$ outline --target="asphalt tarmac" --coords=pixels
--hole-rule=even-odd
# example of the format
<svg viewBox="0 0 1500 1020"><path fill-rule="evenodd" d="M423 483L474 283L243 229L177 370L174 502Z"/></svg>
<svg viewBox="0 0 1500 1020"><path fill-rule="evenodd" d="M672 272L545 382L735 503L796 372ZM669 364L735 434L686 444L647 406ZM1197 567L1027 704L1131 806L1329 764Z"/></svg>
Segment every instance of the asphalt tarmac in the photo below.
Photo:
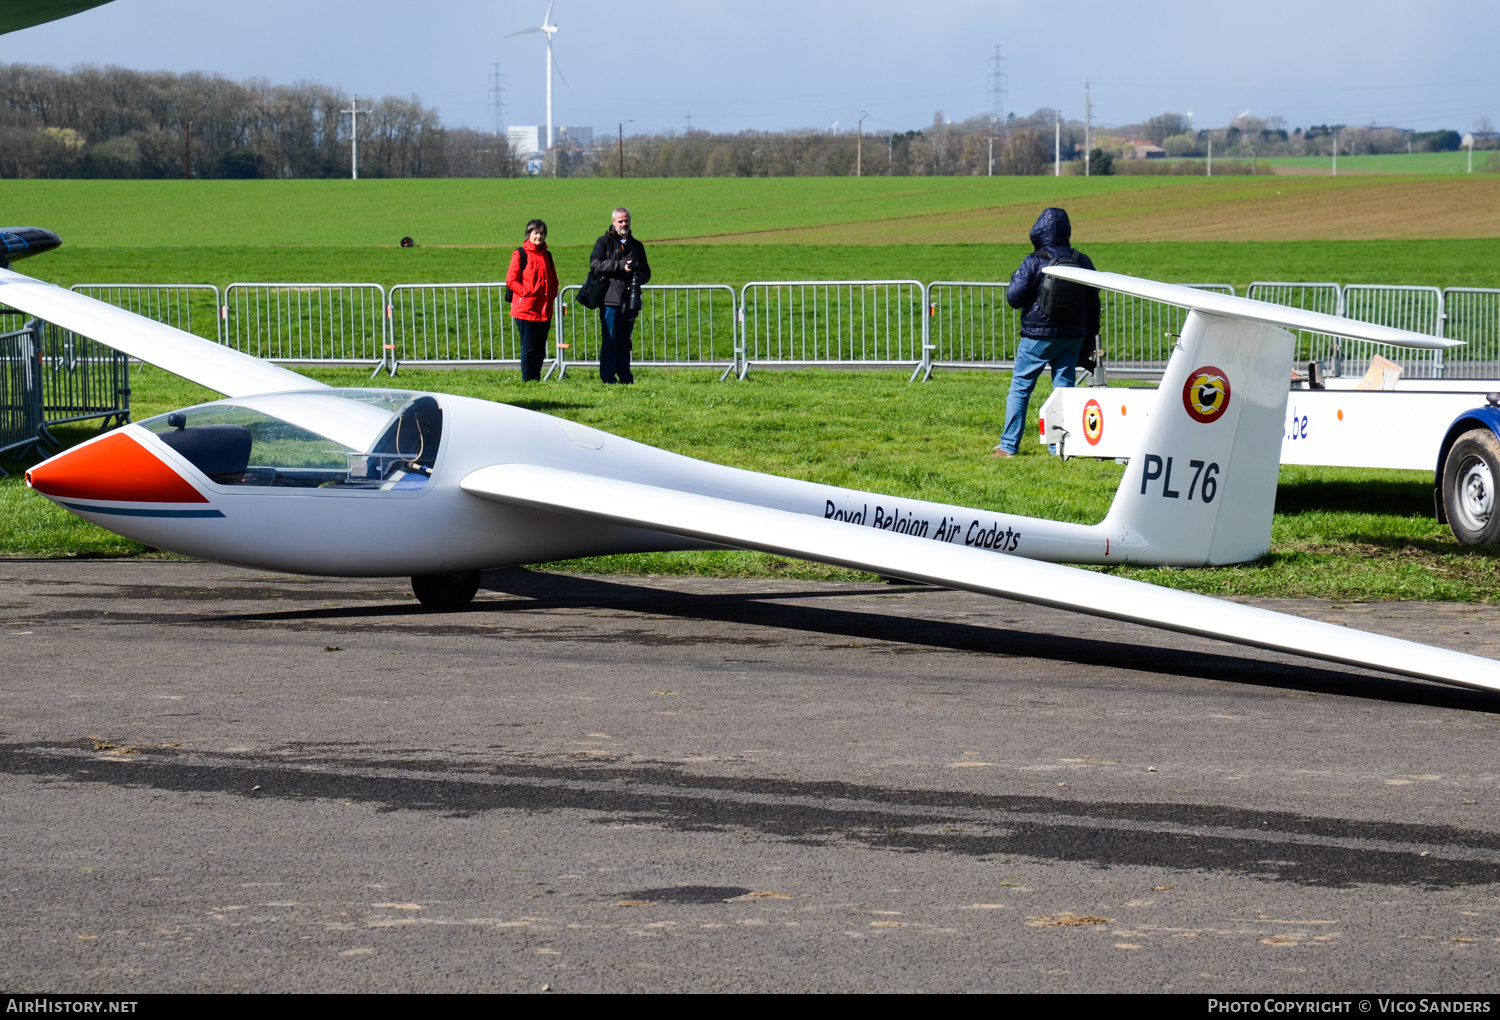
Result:
<svg viewBox="0 0 1500 1020"><path fill-rule="evenodd" d="M519 570L488 573L479 600L465 612L427 613L409 599L407 581L296 578L190 562L0 560L0 989L33 992L288 991L871 991L1494 992L1500 935L1500 698L951 591L903 585L561 576ZM1481 654L1499 655L1496 606L1261 604Z"/></svg>

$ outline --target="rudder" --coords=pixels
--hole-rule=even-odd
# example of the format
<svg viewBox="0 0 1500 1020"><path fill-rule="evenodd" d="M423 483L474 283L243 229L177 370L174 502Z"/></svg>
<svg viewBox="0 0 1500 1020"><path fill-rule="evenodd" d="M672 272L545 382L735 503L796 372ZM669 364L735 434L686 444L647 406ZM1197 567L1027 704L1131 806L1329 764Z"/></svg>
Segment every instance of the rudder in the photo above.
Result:
<svg viewBox="0 0 1500 1020"><path fill-rule="evenodd" d="M1102 528L1116 535L1128 561L1151 565L1214 565L1241 562L1263 556L1269 549L1293 347L1293 334L1272 325L1192 311L1187 316L1179 345L1170 359L1150 421L1132 458Z"/></svg>

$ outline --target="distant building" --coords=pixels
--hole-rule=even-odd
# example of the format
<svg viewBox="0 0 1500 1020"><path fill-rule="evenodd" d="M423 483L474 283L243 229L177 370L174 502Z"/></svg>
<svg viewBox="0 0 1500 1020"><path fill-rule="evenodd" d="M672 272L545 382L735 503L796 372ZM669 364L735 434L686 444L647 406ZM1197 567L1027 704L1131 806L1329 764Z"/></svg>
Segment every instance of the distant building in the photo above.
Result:
<svg viewBox="0 0 1500 1020"><path fill-rule="evenodd" d="M1133 158L1138 159L1165 159L1167 154L1164 149L1152 143L1148 140L1137 140L1131 141L1135 151Z"/></svg>
<svg viewBox="0 0 1500 1020"><path fill-rule="evenodd" d="M560 148L569 151L576 152L587 151L593 147L594 137L593 127L573 126L562 126L557 129L558 133L555 144Z"/></svg>
<svg viewBox="0 0 1500 1020"><path fill-rule="evenodd" d="M1461 146L1468 148L1494 148L1500 139L1500 132L1492 131L1471 131L1463 136Z"/></svg>
<svg viewBox="0 0 1500 1020"><path fill-rule="evenodd" d="M538 126L513 126L508 129L508 141L513 153L524 157L542 151L541 138L542 129Z"/></svg>

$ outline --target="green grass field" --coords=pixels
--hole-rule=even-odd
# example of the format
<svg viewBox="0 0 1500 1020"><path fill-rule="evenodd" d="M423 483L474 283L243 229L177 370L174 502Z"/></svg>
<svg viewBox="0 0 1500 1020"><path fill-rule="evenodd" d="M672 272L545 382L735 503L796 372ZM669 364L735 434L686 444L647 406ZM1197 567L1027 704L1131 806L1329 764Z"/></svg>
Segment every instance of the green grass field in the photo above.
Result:
<svg viewBox="0 0 1500 1020"><path fill-rule="evenodd" d="M921 178L625 179L185 181L3 181L6 215L23 214L29 224L48 226L76 245L138 248L223 245L228 239L254 248L394 247L408 234L424 245L516 245L527 220L535 215L547 219L554 243L580 244L603 233L615 204L630 205L642 236L658 240L699 238L959 213L1020 204L1040 206L1077 197L1203 185L1193 179L1162 181L1137 178L935 177Z"/></svg>
<svg viewBox="0 0 1500 1020"><path fill-rule="evenodd" d="M633 206L639 235L651 242L656 282L742 284L753 279L894 278L1004 280L1029 248L1025 236L1040 207L1062 203L1074 214L1075 240L1103 268L1170 281L1247 283L1260 278L1473 286L1500 286L1500 195L1497 178L911 178L731 180L21 181L0 182L0 220L50 227L65 237L62 249L20 267L55 283L291 281L450 282L498 279L528 217L545 217L563 280L581 281L590 247L617 201ZM416 249L396 246L404 234L417 238Z"/></svg>
<svg viewBox="0 0 1500 1020"><path fill-rule="evenodd" d="M145 250L242 248L270 253L302 249L394 249L405 235L422 247L398 253L414 261L429 248L512 248L531 216L548 220L552 244L567 247L589 244L605 227L616 203L632 207L639 236L657 243L910 245L1021 242L1040 208L1061 203L1074 212L1076 240L1083 243L1142 240L1357 240L1500 236L1500 223L1489 210L1500 181L1492 174L1457 180L1446 174L1381 179L1302 177L1060 177L486 180L244 181L0 181L4 220L56 229L70 248ZM1372 203L1379 206L1375 225L1363 221ZM1170 234L1152 233L1166 223Z"/></svg>
<svg viewBox="0 0 1500 1020"><path fill-rule="evenodd" d="M4 220L57 228L66 246L18 267L52 282L227 282L238 280L421 282L495 279L527 215L547 216L564 281L582 279L588 246L615 201L630 203L644 238L699 237L696 243L657 243L651 250L658 283L804 278L1005 279L1030 246L1019 242L1038 207L1059 201L1074 208L1080 242L1102 268L1172 281L1324 280L1500 287L1500 228L1464 210L1490 195L1473 180L1379 179L1029 178L717 181L3 182ZM561 384L522 387L513 371L403 371L405 385L503 400L574 419L692 456L863 489L1085 522L1102 519L1119 478L1117 465L1050 459L1030 444L1022 457L1000 465L985 456L998 433L1007 375L951 372L911 387L902 372L759 372L743 383L717 383L716 374L647 370L635 388L607 388L581 374ZM1431 479L1423 473L1284 468L1270 556L1262 563L1214 570L1122 570L1164 584L1223 594L1488 601L1495 597L1496 554L1463 549L1431 518ZM145 551L60 511L12 478L0 481L0 555L143 555ZM1114 240L1107 237L1215 216L1229 221L1306 224L1309 211L1363 210L1374 202L1373 227L1391 232L1363 240ZM612 558L554 566L587 571L837 577L845 572L755 554L698 553ZM215 396L151 367L133 378L136 419ZM952 223L994 234L998 243L941 241ZM364 372L329 370L308 373L339 385L363 382ZM709 235L714 226L745 235L733 244ZM1094 223L1115 224L1097 240L1084 240ZM402 233L418 237L418 249L394 247ZM1448 220L1433 220L1423 200L1447 210ZM80 426L60 433L71 442L92 434Z"/></svg>
<svg viewBox="0 0 1500 1020"><path fill-rule="evenodd" d="M1340 174L1460 174L1466 172L1468 165L1468 151L1450 152L1340 156L1337 161ZM1332 161L1330 157L1271 157L1264 161L1277 168L1313 169L1331 173ZM1484 171L1491 152L1477 150L1474 154L1474 173Z"/></svg>

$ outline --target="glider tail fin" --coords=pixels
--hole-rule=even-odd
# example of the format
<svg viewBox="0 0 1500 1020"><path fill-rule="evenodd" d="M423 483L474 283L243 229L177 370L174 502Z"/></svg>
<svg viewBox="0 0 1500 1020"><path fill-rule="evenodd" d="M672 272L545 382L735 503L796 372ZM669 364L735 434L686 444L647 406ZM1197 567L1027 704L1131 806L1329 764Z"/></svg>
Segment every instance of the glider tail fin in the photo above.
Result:
<svg viewBox="0 0 1500 1020"><path fill-rule="evenodd" d="M1152 414L1102 527L1113 534L1129 561L1150 564L1227 564L1258 558L1269 550L1294 339L1291 333L1267 323L1190 311L1179 343L1170 360Z"/></svg>
<svg viewBox="0 0 1500 1020"><path fill-rule="evenodd" d="M1155 408L1102 528L1130 561L1154 564L1225 564L1257 558L1269 549L1293 343L1288 327L1415 349L1446 349L1462 342L1316 312L1110 273L1061 266L1045 268L1044 272L1087 285L1190 309L1179 344L1168 365Z"/></svg>

